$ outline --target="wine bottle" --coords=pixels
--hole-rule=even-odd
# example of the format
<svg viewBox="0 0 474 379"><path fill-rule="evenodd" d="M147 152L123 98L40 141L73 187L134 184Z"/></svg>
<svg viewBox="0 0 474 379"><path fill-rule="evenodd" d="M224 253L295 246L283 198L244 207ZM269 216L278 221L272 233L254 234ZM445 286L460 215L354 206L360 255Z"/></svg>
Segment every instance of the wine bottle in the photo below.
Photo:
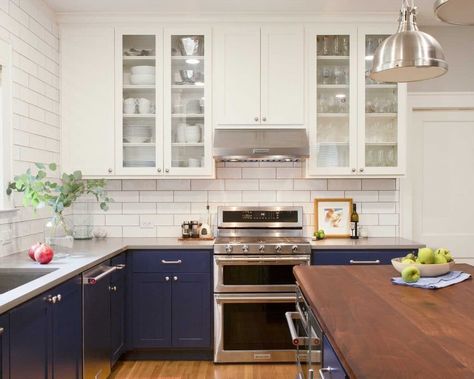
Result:
<svg viewBox="0 0 474 379"><path fill-rule="evenodd" d="M352 208L351 219L352 228L351 229L351 238L353 239L357 239L359 238L358 234L358 230L359 216L356 209L356 204L353 204Z"/></svg>

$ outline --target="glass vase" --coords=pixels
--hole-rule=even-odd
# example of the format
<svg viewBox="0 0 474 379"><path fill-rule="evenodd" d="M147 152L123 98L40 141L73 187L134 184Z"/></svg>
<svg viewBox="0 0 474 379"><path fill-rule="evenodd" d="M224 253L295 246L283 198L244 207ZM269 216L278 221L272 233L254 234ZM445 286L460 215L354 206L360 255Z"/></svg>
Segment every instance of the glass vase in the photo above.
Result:
<svg viewBox="0 0 474 379"><path fill-rule="evenodd" d="M62 250L73 247L73 227L72 222L61 213L57 213L46 223L44 231L45 235L45 242L52 247L55 252L56 253Z"/></svg>

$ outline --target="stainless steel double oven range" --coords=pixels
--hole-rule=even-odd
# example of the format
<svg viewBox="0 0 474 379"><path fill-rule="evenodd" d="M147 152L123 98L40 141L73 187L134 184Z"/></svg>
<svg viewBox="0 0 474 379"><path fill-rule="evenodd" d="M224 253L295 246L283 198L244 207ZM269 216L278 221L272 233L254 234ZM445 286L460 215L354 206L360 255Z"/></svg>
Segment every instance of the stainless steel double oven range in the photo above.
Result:
<svg viewBox="0 0 474 379"><path fill-rule="evenodd" d="M295 362L297 358L296 342L292 338L285 313L295 311L296 291L295 279L292 271L294 265L310 265L311 248L309 241L303 237L302 207L219 207L218 212L218 234L214 247L214 315L215 347L214 358L215 362Z"/></svg>

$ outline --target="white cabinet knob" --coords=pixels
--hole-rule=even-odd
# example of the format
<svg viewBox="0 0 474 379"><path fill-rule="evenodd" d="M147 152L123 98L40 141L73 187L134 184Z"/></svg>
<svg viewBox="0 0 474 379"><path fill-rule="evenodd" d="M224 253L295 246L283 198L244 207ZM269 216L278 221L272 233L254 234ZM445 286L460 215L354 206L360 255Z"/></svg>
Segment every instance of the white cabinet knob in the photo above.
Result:
<svg viewBox="0 0 474 379"><path fill-rule="evenodd" d="M108 171L109 174L113 172L112 168L109 168Z"/></svg>
<svg viewBox="0 0 474 379"><path fill-rule="evenodd" d="M353 167L351 171L354 173L356 172L356 169L354 168Z"/></svg>
<svg viewBox="0 0 474 379"><path fill-rule="evenodd" d="M255 117L254 120L256 122L258 122L259 118L257 117Z"/></svg>
<svg viewBox="0 0 474 379"><path fill-rule="evenodd" d="M363 173L361 172L364 172L364 168L361 168L360 167L359 172Z"/></svg>
<svg viewBox="0 0 474 379"><path fill-rule="evenodd" d="M266 120L266 117L263 117L262 120L264 122L266 122L267 118Z"/></svg>
<svg viewBox="0 0 474 379"><path fill-rule="evenodd" d="M158 168L157 171L159 173L161 173L162 169L161 171L161 168Z"/></svg>
<svg viewBox="0 0 474 379"><path fill-rule="evenodd" d="M169 173L169 169L165 169L165 172L168 173Z"/></svg>

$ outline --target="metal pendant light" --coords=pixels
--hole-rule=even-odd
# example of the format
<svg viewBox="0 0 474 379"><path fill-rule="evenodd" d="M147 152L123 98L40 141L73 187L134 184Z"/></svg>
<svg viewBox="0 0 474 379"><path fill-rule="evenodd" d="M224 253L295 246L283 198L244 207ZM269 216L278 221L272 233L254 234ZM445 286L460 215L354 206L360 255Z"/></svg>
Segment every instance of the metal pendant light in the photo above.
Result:
<svg viewBox="0 0 474 379"><path fill-rule="evenodd" d="M446 73L448 69L448 65L445 59L444 53L439 43L432 36L419 30L416 23L416 8L413 4L409 5L407 0L403 0L400 15L399 26L397 32L386 39L380 44L375 52L370 77L374 80L380 82L389 82L389 83L420 81L438 77Z"/></svg>
<svg viewBox="0 0 474 379"><path fill-rule="evenodd" d="M474 2L471 0L436 0L434 4L434 10L436 15L441 21L452 24L459 25L474 25Z"/></svg>

